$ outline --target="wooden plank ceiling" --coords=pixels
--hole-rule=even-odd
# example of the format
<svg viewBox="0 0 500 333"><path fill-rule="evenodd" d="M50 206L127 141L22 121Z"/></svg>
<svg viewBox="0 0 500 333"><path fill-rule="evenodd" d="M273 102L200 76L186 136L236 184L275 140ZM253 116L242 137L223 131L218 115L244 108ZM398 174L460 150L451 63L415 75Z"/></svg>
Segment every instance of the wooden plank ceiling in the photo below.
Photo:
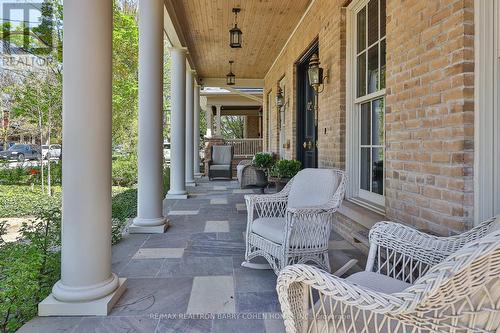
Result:
<svg viewBox="0 0 500 333"><path fill-rule="evenodd" d="M259 79L263 78L307 8L311 0L180 0L175 0L171 2L191 56L198 74L202 78L223 78L229 70L229 60L234 60L233 71L237 78ZM233 25L234 20L233 7L240 7L241 11L238 15L238 25L243 32L241 49L230 49L229 44L229 30Z"/></svg>

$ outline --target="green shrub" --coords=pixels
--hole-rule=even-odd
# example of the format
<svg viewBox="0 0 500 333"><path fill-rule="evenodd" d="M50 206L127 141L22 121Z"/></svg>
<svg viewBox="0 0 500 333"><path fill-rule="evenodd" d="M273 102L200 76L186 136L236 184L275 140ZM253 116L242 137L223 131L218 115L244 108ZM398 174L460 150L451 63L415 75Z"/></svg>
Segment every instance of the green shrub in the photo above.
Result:
<svg viewBox="0 0 500 333"><path fill-rule="evenodd" d="M120 186L131 187L137 183L138 171L137 159L135 155L131 154L132 155L122 156L117 158L113 160L112 165L112 184L116 186Z"/></svg>
<svg viewBox="0 0 500 333"><path fill-rule="evenodd" d="M270 171L270 176L278 178L291 178L297 174L300 171L301 167L301 162L296 160L278 160L273 166Z"/></svg>
<svg viewBox="0 0 500 333"><path fill-rule="evenodd" d="M34 167L28 167L4 168L0 169L0 184L7 185L24 185L33 183L34 184L41 184L41 171L39 165ZM55 163L51 161L51 185L61 185L62 179L62 163L60 162ZM48 178L48 166L44 164L44 178L45 184L47 184Z"/></svg>
<svg viewBox="0 0 500 333"><path fill-rule="evenodd" d="M261 153L256 153L253 159L252 163L255 167L267 169L271 167L273 167L272 166L274 162L273 156L269 153L259 152Z"/></svg>
<svg viewBox="0 0 500 333"><path fill-rule="evenodd" d="M28 183L29 178L29 173L24 169L20 167L16 167L18 168L4 168L0 169L0 184L24 184Z"/></svg>
<svg viewBox="0 0 500 333"><path fill-rule="evenodd" d="M42 208L36 212L36 219L27 223L24 223L20 230L20 242L4 243L0 239L0 333L13 332L37 314L37 304L49 294L53 285L60 277L60 227L61 215L58 207L49 206ZM0 238L5 231L4 227L0 226Z"/></svg>

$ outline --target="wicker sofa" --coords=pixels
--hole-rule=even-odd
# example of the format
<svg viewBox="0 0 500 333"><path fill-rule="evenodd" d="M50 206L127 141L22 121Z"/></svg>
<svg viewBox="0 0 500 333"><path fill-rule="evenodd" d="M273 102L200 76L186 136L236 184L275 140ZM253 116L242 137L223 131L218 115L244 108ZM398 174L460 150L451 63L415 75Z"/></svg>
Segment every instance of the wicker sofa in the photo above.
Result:
<svg viewBox="0 0 500 333"><path fill-rule="evenodd" d="M311 266L295 265L287 267L280 272L277 288L287 332L325 332L346 333L351 332L376 333L469 333L476 332L489 333L500 332L500 216L486 221L463 234L451 237L437 237L428 235L406 226L391 222L381 222L375 225L370 232L370 249L366 270L343 279Z"/></svg>

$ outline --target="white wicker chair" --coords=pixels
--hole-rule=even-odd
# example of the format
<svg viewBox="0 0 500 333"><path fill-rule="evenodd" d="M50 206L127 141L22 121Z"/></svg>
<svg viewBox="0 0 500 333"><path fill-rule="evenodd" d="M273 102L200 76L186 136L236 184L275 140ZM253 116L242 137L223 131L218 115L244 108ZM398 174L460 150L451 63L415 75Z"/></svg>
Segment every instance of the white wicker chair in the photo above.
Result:
<svg viewBox="0 0 500 333"><path fill-rule="evenodd" d="M277 289L287 332L382 333L428 333L467 333L478 332L487 333L500 332L500 216L489 220L461 235L450 237L436 237L427 235L405 226L389 222L382 222L375 225L370 233L371 246L366 271L356 273L345 279L334 276L314 267L302 265L289 266L280 272Z"/></svg>
<svg viewBox="0 0 500 333"><path fill-rule="evenodd" d="M267 195L245 195L248 217L246 236L246 248L245 261L242 265L248 267L252 267L250 260L260 256L265 258L276 274L284 267L291 264L312 262L327 270L330 270L328 255L328 244L333 216L343 200L346 183L346 176L343 171L331 169L304 169L291 179L284 189L278 193Z"/></svg>

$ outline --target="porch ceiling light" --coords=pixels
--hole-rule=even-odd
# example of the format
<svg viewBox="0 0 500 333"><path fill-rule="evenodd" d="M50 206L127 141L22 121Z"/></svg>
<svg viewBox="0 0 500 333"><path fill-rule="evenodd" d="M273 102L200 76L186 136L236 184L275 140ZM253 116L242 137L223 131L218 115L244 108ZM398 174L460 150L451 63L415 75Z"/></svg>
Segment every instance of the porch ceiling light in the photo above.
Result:
<svg viewBox="0 0 500 333"><path fill-rule="evenodd" d="M229 73L226 76L227 81L226 84L229 85L235 85L235 75L232 71L232 65L234 61L230 60L232 61L229 61L230 69Z"/></svg>
<svg viewBox="0 0 500 333"><path fill-rule="evenodd" d="M312 86L316 93L320 93L322 91L319 91L320 87L323 83L323 70L320 66L320 62L317 53L313 54L309 62L308 75L309 80L309 84Z"/></svg>
<svg viewBox="0 0 500 333"><path fill-rule="evenodd" d="M233 48L241 48L241 43L242 31L238 28L237 23L237 14L242 10L239 8L233 8L232 11L235 15L234 27L229 31L230 35L230 47Z"/></svg>

